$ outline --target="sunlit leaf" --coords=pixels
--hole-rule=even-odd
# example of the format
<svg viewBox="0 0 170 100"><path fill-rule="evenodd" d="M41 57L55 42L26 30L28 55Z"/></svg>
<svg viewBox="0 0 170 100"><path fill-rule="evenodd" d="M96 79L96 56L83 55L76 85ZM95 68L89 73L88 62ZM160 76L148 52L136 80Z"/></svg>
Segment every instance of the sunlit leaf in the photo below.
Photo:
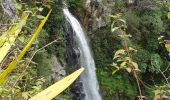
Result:
<svg viewBox="0 0 170 100"><path fill-rule="evenodd" d="M131 73L132 69L130 68L126 68L127 72L130 73Z"/></svg>
<svg viewBox="0 0 170 100"><path fill-rule="evenodd" d="M43 8L38 8L38 9L40 12L43 11Z"/></svg>
<svg viewBox="0 0 170 100"><path fill-rule="evenodd" d="M112 66L118 69L119 68L117 64L118 63L112 63Z"/></svg>
<svg viewBox="0 0 170 100"><path fill-rule="evenodd" d="M129 34L125 35L119 35L117 36L124 38L128 38L132 36Z"/></svg>
<svg viewBox="0 0 170 100"><path fill-rule="evenodd" d="M30 40L24 48L20 53L17 58L12 61L9 65L5 71L4 70L2 74L1 72L0 79L0 84L2 84L5 80L5 79L8 75L9 74L11 73L14 68L15 68L18 63L18 61L20 61L25 54L27 50L31 47L32 44L35 40L39 34L42 29L42 28L46 22L52 10L50 10L46 17L43 19L38 27Z"/></svg>
<svg viewBox="0 0 170 100"><path fill-rule="evenodd" d="M158 40L162 40L160 39L164 38L164 36L160 36L159 35Z"/></svg>
<svg viewBox="0 0 170 100"><path fill-rule="evenodd" d="M138 70L138 64L137 63L132 61L131 63L136 70Z"/></svg>
<svg viewBox="0 0 170 100"><path fill-rule="evenodd" d="M17 38L23 43L25 42L26 38L24 34L23 34Z"/></svg>
<svg viewBox="0 0 170 100"><path fill-rule="evenodd" d="M118 69L116 69L112 71L112 75L113 75L118 71L120 70Z"/></svg>
<svg viewBox="0 0 170 100"><path fill-rule="evenodd" d="M42 5L50 9L51 7L51 5L49 5L45 4L47 5Z"/></svg>
<svg viewBox="0 0 170 100"><path fill-rule="evenodd" d="M119 29L121 27L115 27L110 30L113 32Z"/></svg>
<svg viewBox="0 0 170 100"><path fill-rule="evenodd" d="M117 19L120 21L124 23L125 25L126 23L127 22L123 19Z"/></svg>
<svg viewBox="0 0 170 100"><path fill-rule="evenodd" d="M137 52L137 50L131 47L129 47L130 52L131 51L133 51Z"/></svg>
<svg viewBox="0 0 170 100"><path fill-rule="evenodd" d="M84 70L84 68L80 68L80 69L71 74L58 82L57 82L41 92L29 99L30 100L50 100L52 99L63 91L75 81L78 77Z"/></svg>
<svg viewBox="0 0 170 100"><path fill-rule="evenodd" d="M170 44L165 44L165 46L168 52L169 50L170 52Z"/></svg>
<svg viewBox="0 0 170 100"><path fill-rule="evenodd" d="M118 18L122 16L122 13L119 13L115 15L110 15L110 17L114 19L117 18Z"/></svg>
<svg viewBox="0 0 170 100"><path fill-rule="evenodd" d="M27 17L28 19L29 14L24 14L22 19L21 19L17 25L12 26L4 33L3 34L0 38L0 64L4 58L7 54L9 50L14 43L16 39L18 36L18 35L20 32L22 28L26 23Z"/></svg>
<svg viewBox="0 0 170 100"><path fill-rule="evenodd" d="M170 19L170 12L168 12L167 15L168 19Z"/></svg>
<svg viewBox="0 0 170 100"><path fill-rule="evenodd" d="M22 5L18 3L17 2L15 7L19 10L23 9L22 8Z"/></svg>
<svg viewBox="0 0 170 100"><path fill-rule="evenodd" d="M126 67L127 62L122 62L120 65L122 68L125 67Z"/></svg>
<svg viewBox="0 0 170 100"><path fill-rule="evenodd" d="M44 19L45 17L41 15L37 15L35 16L39 19Z"/></svg>
<svg viewBox="0 0 170 100"><path fill-rule="evenodd" d="M125 54L125 50L121 49L117 51L116 52L113 59L117 59L115 58L120 57L120 54L123 55Z"/></svg>

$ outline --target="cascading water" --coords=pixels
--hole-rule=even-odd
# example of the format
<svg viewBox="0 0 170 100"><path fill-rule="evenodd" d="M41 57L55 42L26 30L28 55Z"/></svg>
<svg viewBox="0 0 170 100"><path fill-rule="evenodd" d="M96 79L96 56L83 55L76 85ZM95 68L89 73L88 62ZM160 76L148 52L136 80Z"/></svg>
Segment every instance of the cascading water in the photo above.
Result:
<svg viewBox="0 0 170 100"><path fill-rule="evenodd" d="M85 67L85 71L81 76L80 78L83 84L83 90L85 94L85 100L101 100L101 97L99 93L99 86L97 81L95 69L95 65L94 60L91 53L90 48L87 41L85 34L80 24L76 18L71 14L67 8L64 8L63 11L65 16L67 20L71 25L76 35L76 39L78 46L78 47L80 50L80 63L82 67Z"/></svg>

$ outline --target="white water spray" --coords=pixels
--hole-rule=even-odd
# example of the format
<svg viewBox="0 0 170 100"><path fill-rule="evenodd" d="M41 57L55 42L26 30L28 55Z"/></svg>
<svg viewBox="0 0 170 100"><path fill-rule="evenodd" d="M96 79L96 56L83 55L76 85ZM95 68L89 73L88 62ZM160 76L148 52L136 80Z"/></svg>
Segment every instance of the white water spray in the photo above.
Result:
<svg viewBox="0 0 170 100"><path fill-rule="evenodd" d="M80 77L83 84L83 90L85 94L85 100L101 100L101 97L99 93L99 86L97 81L95 69L95 65L94 60L91 53L90 48L87 41L85 34L80 24L76 18L71 14L67 8L64 8L63 11L65 16L67 20L71 25L73 29L76 34L76 38L77 40L78 46L80 49L80 63L82 67L85 67L85 72L80 76L82 77Z"/></svg>

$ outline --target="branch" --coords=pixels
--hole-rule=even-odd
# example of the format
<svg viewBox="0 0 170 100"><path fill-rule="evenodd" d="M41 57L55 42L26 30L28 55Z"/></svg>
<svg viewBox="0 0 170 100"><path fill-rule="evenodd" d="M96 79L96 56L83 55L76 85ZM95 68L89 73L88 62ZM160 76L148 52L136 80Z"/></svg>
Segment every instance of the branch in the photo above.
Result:
<svg viewBox="0 0 170 100"><path fill-rule="evenodd" d="M168 79L168 77L167 79L165 75L159 68L159 70L164 78L165 78L167 84L169 84Z"/></svg>
<svg viewBox="0 0 170 100"><path fill-rule="evenodd" d="M164 73L169 69L170 65L170 62L167 67L163 72Z"/></svg>
<svg viewBox="0 0 170 100"><path fill-rule="evenodd" d="M57 42L59 42L57 41L61 39L57 39L47 44L34 52L31 57L26 66L25 70L23 71L22 72L12 87L13 89L16 84L23 76L30 64L36 53L47 47L52 44ZM12 89L11 88L11 90L12 90Z"/></svg>

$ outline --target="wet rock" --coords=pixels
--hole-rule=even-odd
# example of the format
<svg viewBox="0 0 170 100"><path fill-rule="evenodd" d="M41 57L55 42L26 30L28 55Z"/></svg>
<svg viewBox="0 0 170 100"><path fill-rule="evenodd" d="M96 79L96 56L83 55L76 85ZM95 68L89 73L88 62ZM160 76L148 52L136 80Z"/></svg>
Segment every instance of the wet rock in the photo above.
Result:
<svg viewBox="0 0 170 100"><path fill-rule="evenodd" d="M84 90L82 90L83 86L82 81L81 83L80 81L76 83L71 89L71 91L73 95L72 94L73 100L82 100L83 97L84 99L85 95L82 91Z"/></svg>
<svg viewBox="0 0 170 100"><path fill-rule="evenodd" d="M65 57L66 55L66 60L67 64L71 65L72 66L76 69L78 66L79 68L79 60L80 52L78 47L77 46L76 41L75 34L70 25L68 22L65 22L63 27L65 28L63 28L66 34L66 52Z"/></svg>
<svg viewBox="0 0 170 100"><path fill-rule="evenodd" d="M52 58L53 66L55 67L52 67L52 80L53 78L55 82L56 81L60 80L66 75L65 66L62 66L61 62L60 62L56 56L53 56Z"/></svg>
<svg viewBox="0 0 170 100"><path fill-rule="evenodd" d="M67 64L68 64L70 69L75 71L76 69L80 68L79 58L80 56L80 51L76 43L77 43L76 41L75 34L72 28L69 23L70 22L65 21L63 27L64 30L66 34L66 52L65 56ZM82 93L82 84L79 80L79 79L71 86L71 90L72 98L74 100L80 100L84 97L84 93Z"/></svg>

